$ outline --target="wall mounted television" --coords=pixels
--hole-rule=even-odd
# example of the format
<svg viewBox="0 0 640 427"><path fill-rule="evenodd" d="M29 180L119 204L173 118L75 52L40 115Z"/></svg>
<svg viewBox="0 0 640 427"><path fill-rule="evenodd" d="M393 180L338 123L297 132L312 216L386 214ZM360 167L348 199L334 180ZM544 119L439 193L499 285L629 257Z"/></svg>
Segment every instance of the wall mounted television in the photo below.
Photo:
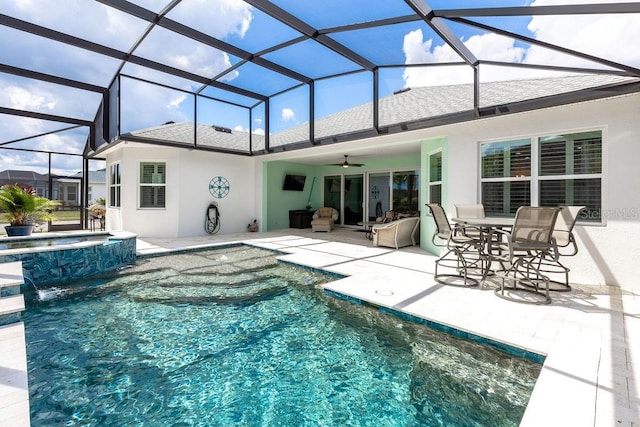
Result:
<svg viewBox="0 0 640 427"><path fill-rule="evenodd" d="M306 175L298 175L286 174L283 186L283 191L303 191L306 178Z"/></svg>

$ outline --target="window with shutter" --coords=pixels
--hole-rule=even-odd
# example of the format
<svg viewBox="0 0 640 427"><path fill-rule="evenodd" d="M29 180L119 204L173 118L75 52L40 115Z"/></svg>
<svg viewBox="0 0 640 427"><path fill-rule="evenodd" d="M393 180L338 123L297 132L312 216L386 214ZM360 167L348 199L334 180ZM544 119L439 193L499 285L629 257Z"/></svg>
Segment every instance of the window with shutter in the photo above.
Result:
<svg viewBox="0 0 640 427"><path fill-rule="evenodd" d="M481 145L481 195L486 214L492 216L512 216L519 206L530 205L531 171L531 164L532 147L530 138L510 141L486 143Z"/></svg>
<svg viewBox="0 0 640 427"><path fill-rule="evenodd" d="M144 162L140 164L140 208L165 208L166 204L166 163L161 163Z"/></svg>
<svg viewBox="0 0 640 427"><path fill-rule="evenodd" d="M115 163L110 165L109 184L109 207L120 207L121 181L121 176L120 163Z"/></svg>
<svg viewBox="0 0 640 427"><path fill-rule="evenodd" d="M429 203L435 203L442 204L442 152L439 151L429 155L429 193Z"/></svg>
<svg viewBox="0 0 640 427"><path fill-rule="evenodd" d="M602 131L591 131L579 133L543 136L534 138L503 142L490 142L481 144L481 197L487 214L497 216L503 215L512 216L519 206L542 206L583 205L587 206L587 213L580 220L599 221L602 207ZM532 169L532 165L537 165L537 170ZM536 143L533 150L532 140Z"/></svg>
<svg viewBox="0 0 640 427"><path fill-rule="evenodd" d="M597 131L561 135L545 136L539 138L540 156L540 166L539 206L580 205L587 206L586 212L580 220L600 221L602 196L602 131Z"/></svg>

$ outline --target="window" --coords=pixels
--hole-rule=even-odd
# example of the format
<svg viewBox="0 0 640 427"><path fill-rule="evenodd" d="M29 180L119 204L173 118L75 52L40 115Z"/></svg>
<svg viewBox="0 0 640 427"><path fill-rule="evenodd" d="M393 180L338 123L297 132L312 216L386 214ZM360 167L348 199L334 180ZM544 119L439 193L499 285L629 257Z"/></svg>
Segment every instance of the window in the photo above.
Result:
<svg viewBox="0 0 640 427"><path fill-rule="evenodd" d="M419 175L418 171L405 171L401 172L394 172L392 178L393 210L404 212L409 211L418 211L419 198L418 197Z"/></svg>
<svg viewBox="0 0 640 427"><path fill-rule="evenodd" d="M485 211L488 215L501 216L514 214L518 207L530 204L531 160L531 143L530 139L508 141L482 144L481 149L481 196Z"/></svg>
<svg viewBox="0 0 640 427"><path fill-rule="evenodd" d="M165 185L166 166L165 163L156 163L147 162L143 163L140 163L140 208L165 208L166 183Z"/></svg>
<svg viewBox="0 0 640 427"><path fill-rule="evenodd" d="M481 197L487 214L495 216L512 216L521 205L530 206L587 205L587 214L582 219L600 221L602 182L602 131L594 131L563 135L555 135L501 142L481 143Z"/></svg>
<svg viewBox="0 0 640 427"><path fill-rule="evenodd" d="M74 185L69 185L67 188L67 200L70 202L76 202L77 200L77 187Z"/></svg>
<svg viewBox="0 0 640 427"><path fill-rule="evenodd" d="M429 203L433 203L442 204L442 151L428 155L429 172L428 183L429 190L428 195L429 199Z"/></svg>
<svg viewBox="0 0 640 427"><path fill-rule="evenodd" d="M602 131L594 131L574 134L546 136L539 138L540 162L539 206L578 205L583 205L587 207L586 212L580 220L601 221L602 189Z"/></svg>
<svg viewBox="0 0 640 427"><path fill-rule="evenodd" d="M121 174L120 163L115 163L110 166L109 187L109 207L120 207L121 199Z"/></svg>

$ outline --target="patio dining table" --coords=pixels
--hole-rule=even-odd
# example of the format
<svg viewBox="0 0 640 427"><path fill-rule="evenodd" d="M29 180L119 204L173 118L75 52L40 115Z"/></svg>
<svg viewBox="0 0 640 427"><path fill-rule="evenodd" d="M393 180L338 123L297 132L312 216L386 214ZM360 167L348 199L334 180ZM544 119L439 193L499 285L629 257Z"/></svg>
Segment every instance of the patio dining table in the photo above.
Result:
<svg viewBox="0 0 640 427"><path fill-rule="evenodd" d="M491 268L491 263L489 260L490 251L489 242L493 230L509 228L513 227L516 218L502 217L465 218L460 218L454 217L451 221L461 226L466 226L478 229L480 233L482 244L478 246L479 253L478 255L479 259L484 260L481 264L481 282L484 282L487 276L493 274Z"/></svg>
<svg viewBox="0 0 640 427"><path fill-rule="evenodd" d="M478 228L482 230L486 230L490 231L492 229L508 228L513 226L515 220L514 218L500 217L486 217L482 218L452 218L452 221L456 223L461 225L465 225Z"/></svg>

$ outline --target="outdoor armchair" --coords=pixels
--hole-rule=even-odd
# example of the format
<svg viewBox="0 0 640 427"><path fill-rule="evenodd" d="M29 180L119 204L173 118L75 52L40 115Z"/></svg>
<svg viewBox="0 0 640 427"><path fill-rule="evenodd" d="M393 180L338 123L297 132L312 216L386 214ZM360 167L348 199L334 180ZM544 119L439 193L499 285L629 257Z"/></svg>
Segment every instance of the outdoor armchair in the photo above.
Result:
<svg viewBox="0 0 640 427"><path fill-rule="evenodd" d="M522 206L517 210L514 225L510 232L499 229L491 230L492 237L488 241L488 261L492 263L498 263L505 268L500 271L501 285L495 292L499 297L519 302L539 304L547 304L551 302L549 291L549 279L540 269L540 260L547 254L557 250L553 236L554 228L560 209L551 207L532 207ZM511 286L506 286L505 282L510 282Z"/></svg>
<svg viewBox="0 0 640 427"><path fill-rule="evenodd" d="M312 218L311 224L313 232L319 231L323 231L328 232L332 231L334 227L334 222L337 221L339 214L337 210L331 207L322 207L315 212Z"/></svg>
<svg viewBox="0 0 640 427"><path fill-rule="evenodd" d="M372 227L373 246L381 246L392 247L396 249L410 245L415 246L418 241L420 217L409 217L382 224L377 224Z"/></svg>

